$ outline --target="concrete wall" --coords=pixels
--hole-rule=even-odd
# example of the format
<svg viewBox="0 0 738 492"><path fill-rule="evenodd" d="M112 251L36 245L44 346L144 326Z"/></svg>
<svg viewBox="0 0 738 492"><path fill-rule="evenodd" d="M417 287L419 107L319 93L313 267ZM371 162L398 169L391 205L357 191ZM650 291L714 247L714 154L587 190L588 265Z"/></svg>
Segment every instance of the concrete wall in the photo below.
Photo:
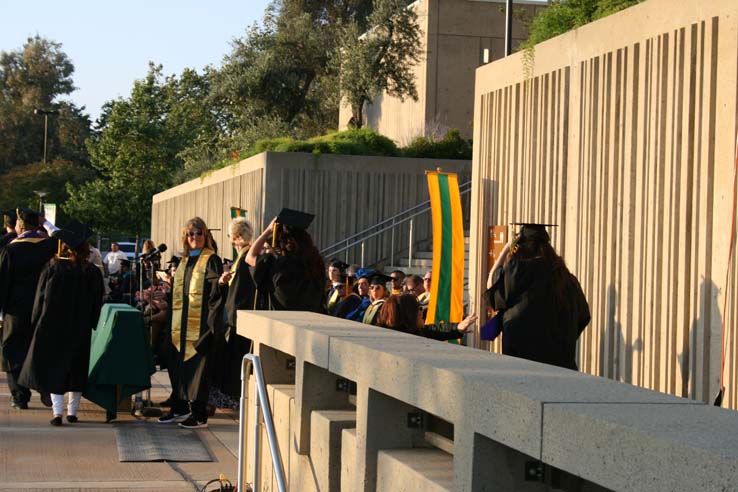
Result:
<svg viewBox="0 0 738 492"><path fill-rule="evenodd" d="M316 214L316 218L309 230L317 246L321 249L428 199L426 172L440 166L446 171L459 173L461 182L468 180L471 173L471 161L394 158L363 156L323 155L266 152L215 172L203 179L199 178L155 195L152 208L152 239L170 246L167 255L176 254L182 249L179 237L184 221L195 215L202 217L210 227L222 229L214 234L223 257L230 258L232 254L227 235L231 206L245 208L258 233L284 206ZM367 240L365 251L367 261L390 256L391 236ZM431 222L428 214L417 219L414 224L414 237L419 240L431 236ZM395 249L407 249L408 231L406 226L395 235ZM358 246L349 255L350 262L359 262L361 250Z"/></svg>
<svg viewBox="0 0 738 492"><path fill-rule="evenodd" d="M238 311L238 333L255 341L255 354L260 355L275 422L278 446L291 491L426 491L603 492L609 490L656 492L733 490L738 482L738 416L736 412L569 370L446 343L312 313ZM248 426L246 463L251 463L256 452L262 457L259 492L276 490L265 437L259 450L253 450L253 424ZM539 480L529 480L539 464L543 464ZM253 465L248 464L246 482L253 482ZM253 384L249 406L253 408Z"/></svg>
<svg viewBox="0 0 738 492"><path fill-rule="evenodd" d="M727 406L738 409L738 368L736 361L736 267L727 263L731 226L735 151L738 74L738 3L733 0L651 0L546 42L535 48L532 67L520 53L477 70L475 101L475 134L470 275L474 307L482 308L481 296L487 275L487 229L492 225L516 221L556 223L552 242L580 280L591 306L592 322L580 340L580 368L586 372L705 402L714 398L720 381L721 327L725 321Z"/></svg>
<svg viewBox="0 0 738 492"><path fill-rule="evenodd" d="M412 4L418 15L418 23L422 32L421 43L422 59L413 69L418 92L418 101L400 99L383 94L366 107L366 125L404 145L417 136L438 134L442 135L450 128L457 128L465 138L472 138L474 82L474 70L483 64L483 49L489 49L489 61L504 57L504 44L505 26L504 1L436 0L420 0ZM537 2L515 0L515 9L531 18L546 5ZM527 38L527 30L516 16L513 23L513 47ZM350 107L341 106L339 118L339 128L345 128L351 116Z"/></svg>

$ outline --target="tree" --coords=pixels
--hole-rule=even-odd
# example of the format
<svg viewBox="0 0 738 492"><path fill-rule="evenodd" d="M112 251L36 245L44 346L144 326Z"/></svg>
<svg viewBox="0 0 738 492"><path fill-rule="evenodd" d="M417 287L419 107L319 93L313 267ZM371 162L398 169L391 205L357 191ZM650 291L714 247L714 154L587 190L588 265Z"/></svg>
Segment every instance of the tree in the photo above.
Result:
<svg viewBox="0 0 738 492"><path fill-rule="evenodd" d="M59 111L59 117L49 117L48 142L48 155L86 163L87 157L84 141L89 135L90 122L88 116L70 102L57 101L58 97L70 94L74 89L72 78L74 67L68 57L61 49L62 45L38 36L29 39L20 50L0 53L0 172L6 171L15 166L21 166L38 161L43 157L44 131L43 118L33 113L36 108Z"/></svg>
<svg viewBox="0 0 738 492"><path fill-rule="evenodd" d="M539 43L601 18L639 3L645 0L552 0L546 9L542 10L533 20L530 26L528 40L520 46L529 49Z"/></svg>
<svg viewBox="0 0 738 492"><path fill-rule="evenodd" d="M21 206L38 208L38 196L33 192L42 190L48 193L44 198L45 202L63 206L68 198L66 187L67 183L78 186L94 178L94 172L89 168L67 160L57 159L46 165L40 162L15 167L3 176L4 189L0 197L0 210L12 209ZM57 219L57 222L63 224L63 220Z"/></svg>
<svg viewBox="0 0 738 492"><path fill-rule="evenodd" d="M367 22L371 29L363 35L357 22L351 22L344 30L338 60L340 64L340 94L351 106L354 125L359 128L363 125L363 110L365 104L371 104L374 99L384 92L402 100L407 96L417 101L417 92L412 66L420 60L420 32L415 11L403 0L377 0Z"/></svg>
<svg viewBox="0 0 738 492"><path fill-rule="evenodd" d="M206 76L201 76L192 70L185 70L179 78L173 76L163 79L161 65L150 64L147 76L135 82L129 98L111 101L104 106L97 135L87 142L92 164L99 174L99 178L79 186L69 185L70 198L66 207L67 212L98 229L130 233L140 235L149 230L152 196L172 185L172 176L184 166L180 153L201 136L216 132L217 118L203 104L209 90Z"/></svg>

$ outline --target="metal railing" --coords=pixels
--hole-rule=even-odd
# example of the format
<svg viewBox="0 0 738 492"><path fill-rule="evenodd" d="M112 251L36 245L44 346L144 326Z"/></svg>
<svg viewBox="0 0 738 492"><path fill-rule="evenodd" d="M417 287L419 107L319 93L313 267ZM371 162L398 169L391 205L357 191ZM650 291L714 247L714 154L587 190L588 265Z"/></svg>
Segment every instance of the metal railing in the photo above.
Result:
<svg viewBox="0 0 738 492"><path fill-rule="evenodd" d="M390 264L394 266L395 248L395 231L398 226L409 222L408 255L408 268L412 262L414 238L414 222L416 217L430 212L430 199L394 215L328 246L320 251L324 257L334 257L345 252L345 261L349 264L349 251L357 245L361 245L361 267L365 267L365 245L367 240L384 234L389 231L391 233ZM471 193L471 179L459 185L459 190L461 197Z"/></svg>
<svg viewBox="0 0 738 492"><path fill-rule="evenodd" d="M253 425L254 438L254 464L252 490L255 491L259 490L259 473L260 469L259 456L260 436L259 413L260 408L263 417L269 443L272 462L276 477L279 492L286 492L286 487L283 468L279 452L274 425L262 372L259 356L252 354L246 354L242 360L241 377L242 384L240 402L239 429L238 470L237 491L245 491L243 474L244 462L244 448L246 412L246 402L248 365L253 365L256 389L255 394L255 417Z"/></svg>

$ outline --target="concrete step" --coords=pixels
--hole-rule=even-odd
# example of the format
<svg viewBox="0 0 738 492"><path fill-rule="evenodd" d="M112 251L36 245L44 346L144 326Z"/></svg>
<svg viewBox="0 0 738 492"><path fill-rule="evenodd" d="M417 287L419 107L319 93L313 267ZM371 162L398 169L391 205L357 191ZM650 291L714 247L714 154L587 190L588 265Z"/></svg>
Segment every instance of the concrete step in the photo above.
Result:
<svg viewBox="0 0 738 492"><path fill-rule="evenodd" d="M316 482L320 491L337 492L350 489L350 485L342 487L341 481L342 445L342 432L346 429L356 428L356 410L320 410L311 412L310 457L314 467Z"/></svg>
<svg viewBox="0 0 738 492"><path fill-rule="evenodd" d="M454 490L453 456L438 449L426 448L416 448L412 449L400 449L382 450L378 451L377 472L377 490L400 492L449 492Z"/></svg>

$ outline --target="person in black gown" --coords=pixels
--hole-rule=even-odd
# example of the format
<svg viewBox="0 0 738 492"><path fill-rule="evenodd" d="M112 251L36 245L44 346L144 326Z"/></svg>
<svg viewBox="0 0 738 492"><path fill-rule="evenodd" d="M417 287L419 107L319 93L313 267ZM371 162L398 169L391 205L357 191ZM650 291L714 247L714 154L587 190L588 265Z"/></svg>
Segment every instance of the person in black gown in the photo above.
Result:
<svg viewBox="0 0 738 492"><path fill-rule="evenodd" d="M167 353L167 364L176 397L169 412L158 419L160 423L178 422L182 428L207 428L207 403L213 376L214 361L217 347L222 345L220 339L224 337L223 300L222 291L218 284L222 273L222 260L215 254L212 236L202 218L196 217L187 221L182 232L183 256L174 278L171 309L172 321Z"/></svg>
<svg viewBox="0 0 738 492"><path fill-rule="evenodd" d="M269 302L269 309L276 310L310 311L320 313L324 311L325 266L322 258L306 229L312 221L313 215L289 209L283 209L279 216L274 219L267 228L254 242L246 256L246 262L254 268L253 275L259 295L267 295ZM274 249L273 253L262 254L265 245L272 236Z"/></svg>
<svg viewBox="0 0 738 492"><path fill-rule="evenodd" d="M64 403L64 394L70 392L67 410L67 421L71 423L77 422L77 413L82 393L86 386L90 353L91 331L96 328L102 304L104 289L102 273L95 265L89 262L90 248L84 226L71 230L55 231L53 237L63 243L60 254L48 263L41 274L36 292L32 318L34 335L18 381L23 385L51 395L53 407L52 425L61 425Z"/></svg>
<svg viewBox="0 0 738 492"><path fill-rule="evenodd" d="M574 275L570 273L561 257L554 251L544 224L518 224L523 226L519 234L505 247L491 270L485 295L490 305L497 311L502 311L502 349L504 354L576 370L576 344L578 338L590 320L589 306L579 283Z"/></svg>
<svg viewBox="0 0 738 492"><path fill-rule="evenodd" d="M33 336L31 319L39 276L46 263L52 258L57 249L57 242L38 231L39 221L39 214L29 209L18 209L16 223L17 237L0 250L0 309L3 313L3 327L0 342L1 369L7 372L7 381L12 397L12 407L20 409L27 409L31 394L30 390L19 383L18 379ZM50 396L46 393L42 393L41 398L44 405L51 406Z"/></svg>
<svg viewBox="0 0 738 492"><path fill-rule="evenodd" d="M220 362L220 373L215 375L220 391L231 398L238 398L241 392L240 369L243 356L251 351L252 341L242 336L237 334L237 310L253 310L254 306L256 288L250 272L249 266L245 261L253 236L253 228L250 222L244 217L238 217L232 220L229 231L231 242L237 253L229 271L223 273L220 279L220 284L225 293L226 324L225 345Z"/></svg>

